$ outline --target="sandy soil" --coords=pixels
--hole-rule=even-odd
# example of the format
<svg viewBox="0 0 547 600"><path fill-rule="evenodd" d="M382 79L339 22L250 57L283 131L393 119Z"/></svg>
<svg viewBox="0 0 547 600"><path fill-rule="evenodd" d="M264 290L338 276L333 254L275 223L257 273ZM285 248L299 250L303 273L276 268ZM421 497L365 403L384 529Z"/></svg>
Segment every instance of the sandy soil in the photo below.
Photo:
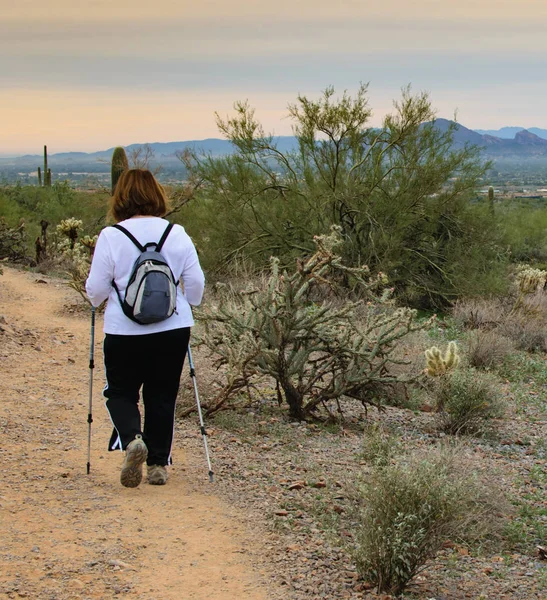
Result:
<svg viewBox="0 0 547 600"><path fill-rule="evenodd" d="M192 469L185 470L185 460L184 439L177 437L170 480L165 487L143 484L137 489L126 489L119 485L119 470L123 456L105 451L111 428L101 394L104 383L102 368L102 323L99 317L96 331L91 460L91 475L86 475L90 321L88 312L69 311L65 308L75 303L78 296L59 280L5 267L0 286L0 598L63 599L111 598L118 595L152 600L183 599L210 600L239 599L262 600L276 595L266 582L268 574L260 568L261 540L252 539L243 514L215 497L214 484L208 491Z"/></svg>

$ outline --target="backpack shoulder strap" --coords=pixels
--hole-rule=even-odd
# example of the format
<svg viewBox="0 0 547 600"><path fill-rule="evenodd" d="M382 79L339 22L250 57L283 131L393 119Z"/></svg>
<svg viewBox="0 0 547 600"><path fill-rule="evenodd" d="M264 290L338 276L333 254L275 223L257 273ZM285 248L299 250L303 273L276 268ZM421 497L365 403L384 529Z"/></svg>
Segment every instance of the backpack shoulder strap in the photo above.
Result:
<svg viewBox="0 0 547 600"><path fill-rule="evenodd" d="M156 247L156 252L161 252L161 250L169 234L173 227L173 223L169 223L165 230Z"/></svg>
<svg viewBox="0 0 547 600"><path fill-rule="evenodd" d="M117 229L126 235L141 252L145 252L145 247L143 247L137 239L126 229L122 226L118 224L116 224L112 226Z"/></svg>

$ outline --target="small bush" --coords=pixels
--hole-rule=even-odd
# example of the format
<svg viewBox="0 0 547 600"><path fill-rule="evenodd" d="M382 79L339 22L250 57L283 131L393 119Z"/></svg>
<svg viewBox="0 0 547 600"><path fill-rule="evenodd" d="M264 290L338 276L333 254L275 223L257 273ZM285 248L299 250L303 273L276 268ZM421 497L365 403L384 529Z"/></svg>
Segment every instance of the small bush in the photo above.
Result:
<svg viewBox="0 0 547 600"><path fill-rule="evenodd" d="M477 479L468 465L463 466L456 459L455 453L445 451L411 456L398 464L375 468L372 473L351 488L349 495L355 506L357 523L353 554L359 572L364 579L377 585L379 592L400 594L413 577L423 569L448 540L472 544L498 532L503 504L501 496L497 491Z"/></svg>
<svg viewBox="0 0 547 600"><path fill-rule="evenodd" d="M503 363L509 354L514 350L514 346L511 340L502 336L495 331L487 331L477 330L470 333L467 340L465 354L469 365L478 369L491 369L496 367Z"/></svg>
<svg viewBox="0 0 547 600"><path fill-rule="evenodd" d="M26 233L24 220L16 227L10 227L5 220L6 219L0 217L0 259L8 259L14 261L20 260L25 258Z"/></svg>
<svg viewBox="0 0 547 600"><path fill-rule="evenodd" d="M509 306L500 299L494 298L474 298L470 299L463 299L456 302L452 309L452 315L456 323L460 326L467 329L492 329L499 325L510 308Z"/></svg>
<svg viewBox="0 0 547 600"><path fill-rule="evenodd" d="M499 326L499 332L513 341L517 349L529 352L547 352L547 324L538 318L528 319L517 316L510 316Z"/></svg>
<svg viewBox="0 0 547 600"><path fill-rule="evenodd" d="M433 389L434 398L440 418L440 426L445 432L453 434L479 434L484 431L489 421L494 418L500 418L503 414L503 395L496 378L492 375L472 369L461 369L438 379Z"/></svg>
<svg viewBox="0 0 547 600"><path fill-rule="evenodd" d="M374 423L365 429L361 457L368 463L377 466L387 466L395 457L401 453L401 444L398 438L392 434L381 425Z"/></svg>

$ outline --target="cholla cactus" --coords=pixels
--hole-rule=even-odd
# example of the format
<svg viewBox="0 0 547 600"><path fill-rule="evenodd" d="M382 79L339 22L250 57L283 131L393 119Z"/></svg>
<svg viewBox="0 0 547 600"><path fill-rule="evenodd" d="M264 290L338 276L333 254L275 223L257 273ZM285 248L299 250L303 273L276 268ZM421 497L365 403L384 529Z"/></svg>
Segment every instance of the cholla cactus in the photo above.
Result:
<svg viewBox="0 0 547 600"><path fill-rule="evenodd" d="M72 250L67 249L64 254L69 260L67 271L70 278L68 285L80 294L85 301L90 302L85 292L85 283L89 273L90 265L90 256L86 252L83 245L77 242Z"/></svg>
<svg viewBox="0 0 547 600"><path fill-rule="evenodd" d="M446 374L446 373L454 370L460 363L457 346L455 342L451 341L448 345L446 352L443 357L441 350L435 346L430 348L425 351L427 362L426 373L431 376L435 377Z"/></svg>
<svg viewBox="0 0 547 600"><path fill-rule="evenodd" d="M98 236L85 236L80 240L78 240L78 234L82 229L83 225L82 221L74 218L70 218L60 222L56 229L57 233L67 237L58 244L59 250L67 261L68 265L67 271L70 278L68 285L74 289L88 302L89 301L85 293L85 282L89 273L91 257L97 241Z"/></svg>
<svg viewBox="0 0 547 600"><path fill-rule="evenodd" d="M74 249L75 244L78 237L78 232L82 229L83 225L82 221L72 217L64 220L57 226L56 231L59 233L66 236L70 243L70 250Z"/></svg>
<svg viewBox="0 0 547 600"><path fill-rule="evenodd" d="M527 265L520 265L517 270L515 281L518 291L518 295L510 314L520 312L526 314L536 314L541 307L533 300L537 300L537 293L543 290L547 282L547 271L531 267Z"/></svg>
<svg viewBox="0 0 547 600"><path fill-rule="evenodd" d="M89 251L90 256L92 256L98 239L98 235L92 236L85 235L81 240L81 244L86 247Z"/></svg>
<svg viewBox="0 0 547 600"><path fill-rule="evenodd" d="M547 281L547 271L526 266L522 266L518 271L516 277L516 282L520 293L526 295L535 293L538 289L543 287Z"/></svg>
<svg viewBox="0 0 547 600"><path fill-rule="evenodd" d="M203 326L199 339L214 355L218 366L226 366L227 372L246 380L249 390L260 380L270 380L278 391L278 401L282 402L283 395L289 407L290 416L299 420L311 417L320 406L327 410L329 402L338 402L343 395L365 405L381 405L380 395L382 390L416 380L417 373L401 371L400 365L409 364L395 352L403 338L412 332L429 327L432 320L420 321L412 309L397 309L387 300L392 292L381 289L386 276L373 277L365 266L348 268L333 250L341 241L340 228L333 228L329 235L315 237L316 252L306 260L299 260L293 272L281 270L278 258L271 258L269 275L259 284L240 291L230 287L220 288L215 305L204 307L200 312L200 320ZM314 300L314 290L318 287L335 289L344 274L359 288L361 298L340 303L328 299Z"/></svg>

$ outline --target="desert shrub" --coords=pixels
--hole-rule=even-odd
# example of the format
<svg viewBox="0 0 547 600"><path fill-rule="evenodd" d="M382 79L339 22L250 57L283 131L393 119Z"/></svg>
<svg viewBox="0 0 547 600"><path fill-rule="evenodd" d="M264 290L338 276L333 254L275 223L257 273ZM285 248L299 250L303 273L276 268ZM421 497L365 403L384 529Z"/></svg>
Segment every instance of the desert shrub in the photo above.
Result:
<svg viewBox="0 0 547 600"><path fill-rule="evenodd" d="M37 266L37 271L45 274L54 272L68 276L68 285L80 294L85 301L89 302L85 290L85 282L88 276L93 252L98 236L80 236L83 225L81 220L72 217L63 220L58 224L48 246L48 253Z"/></svg>
<svg viewBox="0 0 547 600"><path fill-rule="evenodd" d="M484 431L490 420L503 416L504 408L503 395L497 379L493 375L471 369L460 369L436 379L432 392L440 420L440 427L445 431L452 434L479 434Z"/></svg>
<svg viewBox="0 0 547 600"><path fill-rule="evenodd" d="M496 208L496 213L505 247L509 248L512 262L547 262L547 241L545 235L545 231L547 227L547 214L543 206L527 205L518 201L500 203Z"/></svg>
<svg viewBox="0 0 547 600"><path fill-rule="evenodd" d="M511 340L517 349L533 352L547 352L547 293L544 289L547 279L547 271L524 265L517 265L514 269L511 282L511 293L503 299L489 298L481 298L457 301L452 310L452 315L457 324L468 329L490 330L503 337ZM486 357L484 353L488 351L478 335L472 339L470 348L476 355L477 362L469 361L474 366L479 367ZM496 347L496 354L500 353L505 344L493 336L488 338Z"/></svg>
<svg viewBox="0 0 547 600"><path fill-rule="evenodd" d="M498 327L500 333L513 340L518 349L530 352L547 351L547 294L545 290L547 279L547 271L531 267L527 265L517 265L513 278L514 298L511 309L507 312Z"/></svg>
<svg viewBox="0 0 547 600"><path fill-rule="evenodd" d="M452 315L457 324L461 327L468 329L492 329L499 325L508 311L507 301L497 298L472 298L468 299L460 299L452 307Z"/></svg>
<svg viewBox="0 0 547 600"><path fill-rule="evenodd" d="M362 447L360 455L363 460L370 464L377 466L386 466L397 456L402 452L402 446L399 438L393 434L383 426L377 423L373 423L365 429L364 434Z"/></svg>
<svg viewBox="0 0 547 600"><path fill-rule="evenodd" d="M412 454L401 458L398 463L377 467L349 488L349 497L354 507L355 539L352 553L361 576L378 587L379 591L399 595L415 575L421 571L447 541L471 544L495 535L499 529L504 507L498 491L489 484L481 482L470 467L457 459L457 451L441 451L424 454Z"/></svg>
<svg viewBox="0 0 547 600"><path fill-rule="evenodd" d="M218 366L225 366L228 379L248 387L261 378L272 380L278 391L278 399L287 401L291 417L298 419L310 418L317 409L345 396L366 404L375 404L379 388L414 380L419 373L397 373L392 367L408 362L396 355L398 344L411 332L428 327L431 321L418 321L415 310L395 308L389 301L391 290L383 288L385 281L384 276L370 277L366 267L347 268L333 249L340 241L340 231L335 228L329 236L316 236L317 250L307 261L299 260L294 273L281 272L278 259L272 259L270 274L263 284L239 291L227 286L219 289L218 302L207 306L199 314L204 329L201 340L216 358ZM335 288L344 277L358 293L344 302L332 301L316 290L330 287Z"/></svg>
<svg viewBox="0 0 547 600"><path fill-rule="evenodd" d="M0 218L0 259L8 259L14 261L25 259L26 243L26 233L25 224L23 220L17 227L10 227L7 223L4 218Z"/></svg>
<svg viewBox="0 0 547 600"><path fill-rule="evenodd" d="M514 349L514 345L510 339L501 335L497 331L489 331L478 330L470 332L466 341L465 354L467 362L470 366L479 369L491 369L503 363L507 357Z"/></svg>
<svg viewBox="0 0 547 600"><path fill-rule="evenodd" d="M88 193L74 190L65 182L56 182L48 188L34 186L7 186L0 188L0 217L4 216L11 227L16 227L20 219L24 217L27 236L25 251L28 256L35 256L34 240L41 234L40 220L46 220L51 224L48 233L53 238L53 232L56 226L64 219L71 215L83 222L83 230L93 235L97 233L105 224L107 194L103 192Z"/></svg>
<svg viewBox="0 0 547 600"><path fill-rule="evenodd" d="M513 341L517 349L529 352L547 352L547 323L539 319L529 319L513 315L505 319L498 329L500 333Z"/></svg>

